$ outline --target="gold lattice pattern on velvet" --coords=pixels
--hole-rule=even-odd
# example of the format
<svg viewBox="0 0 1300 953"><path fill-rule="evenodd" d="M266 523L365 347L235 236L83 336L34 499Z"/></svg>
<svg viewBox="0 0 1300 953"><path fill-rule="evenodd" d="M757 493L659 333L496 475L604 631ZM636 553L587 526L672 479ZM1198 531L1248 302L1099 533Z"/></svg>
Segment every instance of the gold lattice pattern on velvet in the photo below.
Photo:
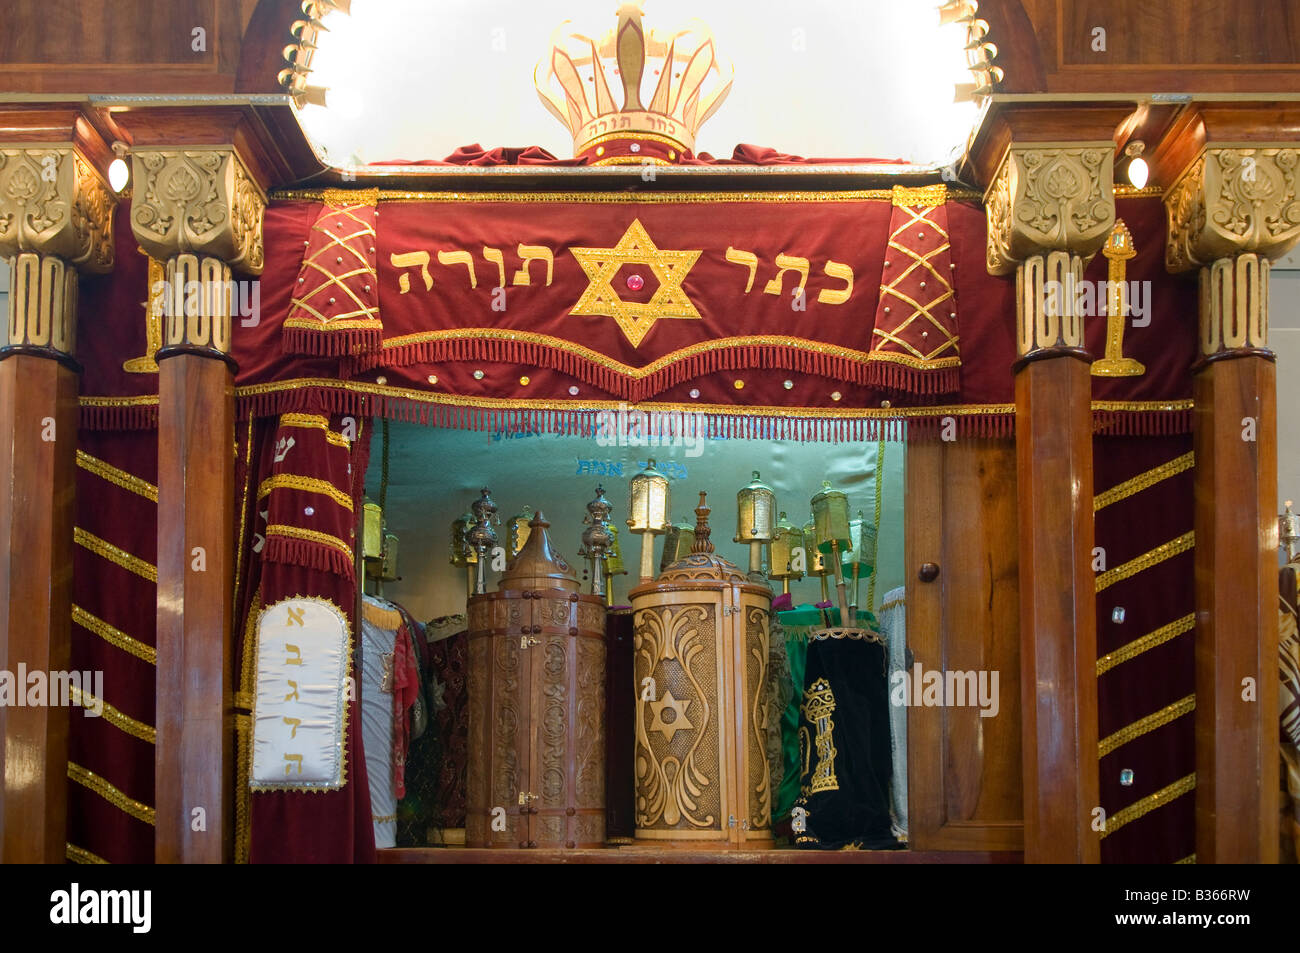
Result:
<svg viewBox="0 0 1300 953"><path fill-rule="evenodd" d="M950 246L948 232L936 219L942 206L920 207L896 206L888 245L886 277L888 281L882 284L874 334L920 361L931 362L950 351L953 358L959 357L960 351L952 315L955 311L953 290L949 280ZM911 326L919 320L924 337Z"/></svg>
<svg viewBox="0 0 1300 953"><path fill-rule="evenodd" d="M289 329L313 331L372 330L377 333L383 329L378 317L378 285L375 263L376 238L375 225L376 210L373 205L350 203L324 206L312 228L285 326ZM333 349L326 349L323 353L338 353Z"/></svg>

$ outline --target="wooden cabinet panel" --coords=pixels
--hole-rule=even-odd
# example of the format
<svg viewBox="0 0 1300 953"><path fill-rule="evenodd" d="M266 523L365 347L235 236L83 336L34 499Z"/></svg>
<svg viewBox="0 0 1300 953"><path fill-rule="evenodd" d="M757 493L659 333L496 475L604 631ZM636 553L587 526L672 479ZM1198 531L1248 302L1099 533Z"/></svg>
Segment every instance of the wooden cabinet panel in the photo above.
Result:
<svg viewBox="0 0 1300 953"><path fill-rule="evenodd" d="M991 690L996 672L996 714L982 715L980 704L926 706L924 694L911 700L908 717L910 847L919 850L1017 850L1023 848L1016 477L1015 445L1007 440L964 440L956 442L918 442L909 447L906 465L905 550L907 577L907 639L914 657L912 681L918 664L922 673L973 672ZM920 580L917 569L925 562L939 565L939 575L928 583Z"/></svg>

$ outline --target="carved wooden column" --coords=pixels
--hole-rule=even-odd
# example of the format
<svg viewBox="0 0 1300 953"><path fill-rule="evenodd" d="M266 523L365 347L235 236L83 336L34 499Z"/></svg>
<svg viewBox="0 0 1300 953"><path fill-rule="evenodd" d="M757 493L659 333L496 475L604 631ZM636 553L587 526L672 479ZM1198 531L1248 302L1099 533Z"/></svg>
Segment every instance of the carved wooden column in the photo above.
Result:
<svg viewBox="0 0 1300 953"><path fill-rule="evenodd" d="M133 150L134 199L131 214L134 235L150 256L167 261L163 345L157 352L160 396L159 431L156 802L156 859L160 862L223 862L233 857L232 601L235 505L233 487L234 444L233 363L230 353L234 269L259 275L263 262L261 226L266 197L234 147L190 146L175 149L136 146Z"/></svg>
<svg viewBox="0 0 1300 953"><path fill-rule="evenodd" d="M1283 255L1300 237L1300 148L1222 148L1204 147L1164 196L1170 225L1165 264L1174 272L1199 268L1199 330L1201 359L1194 373L1196 648L1196 855L1199 863L1276 863L1278 859L1278 622L1275 591L1277 570L1276 407L1274 355L1267 349L1269 260Z"/></svg>
<svg viewBox="0 0 1300 953"><path fill-rule="evenodd" d="M1091 824L1098 803L1096 640L1093 558L1092 451L1089 357L1083 346L1083 316L1074 312L1074 292L1083 274L1083 258L1100 249L1114 223L1112 144L1109 140L1063 144L1010 144L986 197L988 220L988 270L994 274L1016 273L1018 361L1015 366L1017 470L1019 535L1022 720L1026 862L1098 862L1100 841Z"/></svg>
<svg viewBox="0 0 1300 953"><path fill-rule="evenodd" d="M0 351L0 473L5 475L0 497L0 669L16 676L20 667L47 673L68 670L70 657L72 546L79 367L74 360L78 271L106 272L113 266L112 217L116 200L83 147L102 156L109 151L99 139L51 147L0 144L0 252L11 268L7 339ZM54 703L39 707L0 706L2 785L0 789L0 859L5 863L64 862L69 710Z"/></svg>

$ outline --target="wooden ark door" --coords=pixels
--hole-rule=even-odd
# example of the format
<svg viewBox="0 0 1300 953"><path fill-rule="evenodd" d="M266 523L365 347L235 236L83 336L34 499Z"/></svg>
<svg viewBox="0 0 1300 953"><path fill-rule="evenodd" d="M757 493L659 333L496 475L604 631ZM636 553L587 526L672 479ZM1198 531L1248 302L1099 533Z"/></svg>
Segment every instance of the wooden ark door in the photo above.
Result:
<svg viewBox="0 0 1300 953"><path fill-rule="evenodd" d="M920 440L908 447L906 462L905 532L906 636L914 658L908 679L915 685L917 664L922 674L960 672L983 673L989 690L997 672L997 715L981 716L981 705L927 705L909 690L908 731L909 845L915 850L1022 850L1024 841L1021 747L1016 453L1014 441L966 438L952 442ZM922 565L936 564L938 575L923 582ZM896 696L896 684L891 682L891 703Z"/></svg>
<svg viewBox="0 0 1300 953"><path fill-rule="evenodd" d="M521 644L525 619L520 610L521 601L491 597L471 603L467 666L470 699L468 748L466 846L517 849L527 846L531 838L529 827L530 806L522 797L528 790L530 760L529 716L531 672L531 652Z"/></svg>

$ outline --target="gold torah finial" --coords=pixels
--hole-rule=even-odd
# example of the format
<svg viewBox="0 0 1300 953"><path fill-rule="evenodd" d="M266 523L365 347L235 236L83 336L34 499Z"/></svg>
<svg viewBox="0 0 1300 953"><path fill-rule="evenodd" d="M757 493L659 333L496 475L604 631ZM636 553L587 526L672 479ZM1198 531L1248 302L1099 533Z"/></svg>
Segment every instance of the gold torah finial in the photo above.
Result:
<svg viewBox="0 0 1300 953"><path fill-rule="evenodd" d="M1136 255L1131 234L1122 219L1117 219L1101 252L1108 261L1107 323L1107 338L1105 356L1091 365L1091 374L1095 376L1118 377L1139 376L1145 373L1146 367L1137 360L1123 356L1123 339L1128 308L1127 301L1126 262Z"/></svg>

